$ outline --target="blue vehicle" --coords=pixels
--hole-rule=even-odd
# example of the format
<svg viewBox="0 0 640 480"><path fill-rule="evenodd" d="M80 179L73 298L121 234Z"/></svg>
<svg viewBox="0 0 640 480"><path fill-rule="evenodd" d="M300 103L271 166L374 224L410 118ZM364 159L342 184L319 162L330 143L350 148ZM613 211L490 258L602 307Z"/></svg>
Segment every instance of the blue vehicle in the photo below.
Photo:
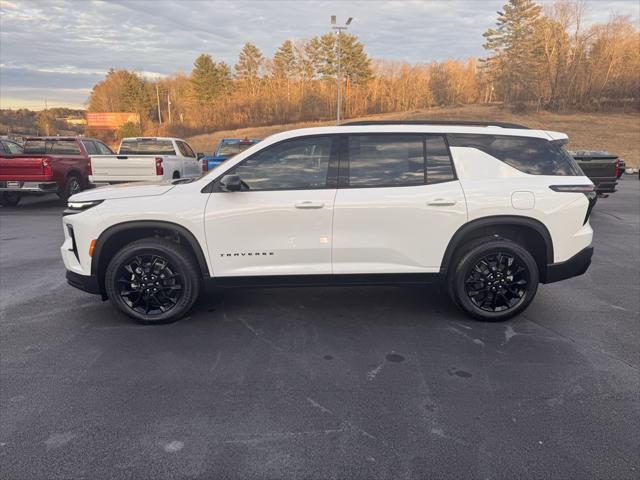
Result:
<svg viewBox="0 0 640 480"><path fill-rule="evenodd" d="M212 155L201 157L203 173L211 170L230 158L245 150L259 142L261 139L251 139L223 138L218 145Z"/></svg>

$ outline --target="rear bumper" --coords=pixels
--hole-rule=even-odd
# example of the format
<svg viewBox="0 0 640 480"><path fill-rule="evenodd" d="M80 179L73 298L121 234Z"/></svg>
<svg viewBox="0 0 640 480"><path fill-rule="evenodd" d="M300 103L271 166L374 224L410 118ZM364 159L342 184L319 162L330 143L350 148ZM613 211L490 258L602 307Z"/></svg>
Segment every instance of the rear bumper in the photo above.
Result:
<svg viewBox="0 0 640 480"><path fill-rule="evenodd" d="M594 183L597 193L612 193L616 191L616 187L618 182L618 177L608 177L600 178L596 177L594 178L590 178L593 183Z"/></svg>
<svg viewBox="0 0 640 480"><path fill-rule="evenodd" d="M58 184L55 182L37 182L15 181L0 181L0 191L22 192L27 193L54 193L58 191Z"/></svg>
<svg viewBox="0 0 640 480"><path fill-rule="evenodd" d="M590 265L594 249L592 246L588 246L566 261L550 264L547 265L545 278L541 279L542 283L551 283L582 275L586 272Z"/></svg>
<svg viewBox="0 0 640 480"><path fill-rule="evenodd" d="M87 276L78 274L74 272L67 270L66 273L66 279L68 284L85 292L93 294L101 294L99 283L96 276L94 275Z"/></svg>

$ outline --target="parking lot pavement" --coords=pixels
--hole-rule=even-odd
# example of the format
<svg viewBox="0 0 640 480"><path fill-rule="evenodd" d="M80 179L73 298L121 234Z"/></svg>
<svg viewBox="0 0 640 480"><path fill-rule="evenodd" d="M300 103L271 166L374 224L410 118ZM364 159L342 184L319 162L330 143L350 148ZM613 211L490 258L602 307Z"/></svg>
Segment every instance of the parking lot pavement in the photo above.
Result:
<svg viewBox="0 0 640 480"><path fill-rule="evenodd" d="M50 198L29 200L17 208L0 209L1 382L0 468L3 479L76 478L144 479L293 478L638 478L640 466L640 408L639 395L640 183L633 177L622 180L619 192L599 202L592 216L596 251L591 269L582 277L540 287L538 297L522 316L506 323L484 324L470 320L456 310L438 288L369 287L243 290L207 293L190 315L179 323L153 327L137 326L101 300L67 286L58 249L62 241L60 209Z"/></svg>

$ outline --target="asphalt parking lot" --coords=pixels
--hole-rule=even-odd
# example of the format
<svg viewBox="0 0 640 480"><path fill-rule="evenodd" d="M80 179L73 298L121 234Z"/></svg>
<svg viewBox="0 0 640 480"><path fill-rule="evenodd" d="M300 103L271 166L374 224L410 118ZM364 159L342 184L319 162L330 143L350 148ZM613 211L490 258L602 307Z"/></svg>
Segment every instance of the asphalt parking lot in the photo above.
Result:
<svg viewBox="0 0 640 480"><path fill-rule="evenodd" d="M1 369L0 476L4 479L108 478L112 479L325 478L639 478L640 472L640 183L635 176L624 178L617 193L599 202L592 216L596 250L592 266L585 276L542 287L530 308L517 319L497 324L477 323L457 311L437 288L399 287L211 290L186 319L172 325L147 327L134 324L101 300L67 286L58 249L62 241L60 209L50 197L29 200L15 208L0 209Z"/></svg>

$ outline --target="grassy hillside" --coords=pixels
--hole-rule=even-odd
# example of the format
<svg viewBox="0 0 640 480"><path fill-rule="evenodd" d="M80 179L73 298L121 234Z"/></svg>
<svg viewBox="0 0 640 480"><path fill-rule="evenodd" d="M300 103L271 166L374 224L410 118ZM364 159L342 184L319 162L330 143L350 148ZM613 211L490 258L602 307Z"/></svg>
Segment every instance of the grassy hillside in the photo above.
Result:
<svg viewBox="0 0 640 480"><path fill-rule="evenodd" d="M583 149L606 150L619 155L627 161L627 165L640 167L640 113L625 114L621 113L564 113L536 112L520 114L513 114L510 110L495 106L472 106L437 108L426 110L388 114L359 118L376 120L389 119L443 119L466 120L486 120L505 121L524 124L530 127L563 132L568 134L570 138L569 148L578 150ZM227 137L244 138L242 137L263 138L272 134L291 129L335 124L331 121L325 121L258 127L218 132L194 136L188 140L200 152L210 153L221 138Z"/></svg>

